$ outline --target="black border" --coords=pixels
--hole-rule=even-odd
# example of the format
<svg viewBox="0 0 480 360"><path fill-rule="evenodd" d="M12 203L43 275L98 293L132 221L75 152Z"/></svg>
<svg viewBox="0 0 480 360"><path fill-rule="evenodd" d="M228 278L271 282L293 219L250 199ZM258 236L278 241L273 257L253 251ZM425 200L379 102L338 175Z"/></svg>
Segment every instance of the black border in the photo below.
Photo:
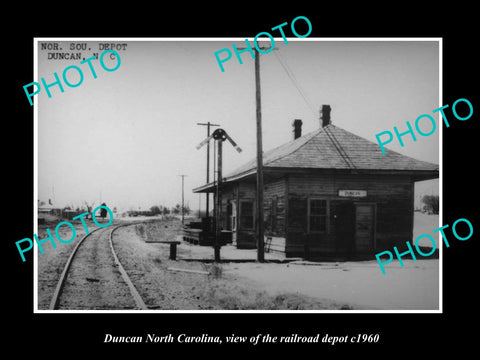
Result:
<svg viewBox="0 0 480 360"><path fill-rule="evenodd" d="M185 3L182 11L160 4L110 5L102 10L95 4L59 9L38 5L12 13L13 21L3 23L3 71L8 75L3 94L5 112L3 138L4 177L6 181L3 215L5 225L13 220L13 226L4 226L7 230L2 242L4 273L7 285L4 291L4 310L9 320L3 340L9 349L24 352L26 345L35 352L66 350L78 354L91 354L91 350L150 352L162 357L173 345L145 344L102 344L104 334L127 335L198 333L251 336L259 333L277 335L304 334L352 335L357 333L380 334L381 341L376 344L328 346L324 344L287 346L303 356L318 356L329 352L356 351L389 355L397 351L409 356L424 351L431 355L447 349L466 351L474 346L475 323L467 321L475 314L476 259L478 252L478 216L474 206L478 200L478 187L476 179L476 128L480 109L476 81L480 78L476 53L475 9L459 2L448 8L424 9L403 2L389 4L379 8L363 4L352 5L345 3L337 9L317 3L313 9L288 7L280 4L264 9L244 3L203 4L198 11ZM33 37L82 37L86 36L117 37L208 37L253 36L300 15L308 17L313 25L312 37L443 37L443 104L451 104L459 98L467 98L474 106L474 116L466 122L451 120L451 128L443 128L443 224L451 224L459 218L469 218L475 229L473 237L467 241L450 240L450 248L444 248L444 314L85 314L33 314L33 269L31 256L22 264L13 242L33 234L33 110L26 101L22 86L33 81ZM212 356L242 349L261 351L283 351L287 345L219 345L177 345L175 351L198 351L197 356Z"/></svg>

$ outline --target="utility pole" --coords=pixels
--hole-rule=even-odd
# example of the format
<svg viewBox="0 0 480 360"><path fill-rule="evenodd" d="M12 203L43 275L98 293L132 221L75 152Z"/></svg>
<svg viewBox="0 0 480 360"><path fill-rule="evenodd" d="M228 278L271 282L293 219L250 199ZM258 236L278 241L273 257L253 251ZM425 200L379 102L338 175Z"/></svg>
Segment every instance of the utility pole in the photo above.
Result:
<svg viewBox="0 0 480 360"><path fill-rule="evenodd" d="M182 177L182 210L181 208L182 212L182 226L184 223L184 177L188 175L186 175L182 174L178 176Z"/></svg>
<svg viewBox="0 0 480 360"><path fill-rule="evenodd" d="M207 159L206 180L207 185L209 182L209 177L210 169L209 171L210 153L210 144L208 141L207 146ZM197 123L197 125L206 126L207 126L207 138L210 137L210 127L213 126L221 126L219 125L208 122L206 123ZM210 197L208 191L206 194L206 217L209 218L209 199Z"/></svg>
<svg viewBox="0 0 480 360"><path fill-rule="evenodd" d="M255 47L255 73L256 95L256 125L257 147L257 174L256 178L257 182L257 237L257 261L264 262L264 225L263 192L264 188L263 175L263 156L262 133L261 99L260 74L260 55L257 49Z"/></svg>
<svg viewBox="0 0 480 360"><path fill-rule="evenodd" d="M257 148L257 163L256 186L256 208L257 228L257 261L262 262L265 260L264 253L264 222L263 193L264 189L263 172L263 156L262 133L261 99L260 74L260 53L255 45L254 51L255 59L255 65L256 109L256 126ZM261 47L260 50L268 50L268 49ZM239 51L247 48L238 48Z"/></svg>
<svg viewBox="0 0 480 360"><path fill-rule="evenodd" d="M220 251L221 229L221 211L222 199L221 195L222 179L222 147L223 141L220 137L217 141L217 176L216 197L215 197L217 204L215 205L216 213L215 230L214 253L214 258L216 262L220 262Z"/></svg>

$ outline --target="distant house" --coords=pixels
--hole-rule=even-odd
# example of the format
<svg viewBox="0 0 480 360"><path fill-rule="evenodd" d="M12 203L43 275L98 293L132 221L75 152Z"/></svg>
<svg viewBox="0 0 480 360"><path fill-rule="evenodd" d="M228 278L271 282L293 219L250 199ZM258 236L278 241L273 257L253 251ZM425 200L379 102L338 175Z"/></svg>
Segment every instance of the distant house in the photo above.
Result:
<svg viewBox="0 0 480 360"><path fill-rule="evenodd" d="M49 204L42 204L44 205L39 205L38 209L38 213L41 214L51 214L53 211L53 206Z"/></svg>
<svg viewBox="0 0 480 360"><path fill-rule="evenodd" d="M282 252L287 256L300 256L308 258L349 258L372 257L376 252L396 246L400 248L413 237L414 193L414 182L438 178L438 165L414 159L389 150L383 155L378 145L330 123L330 107L323 105L320 128L302 137L301 120L295 120L293 124L294 140L264 153L264 219L265 235L271 250ZM222 189L222 229L231 230L233 243L239 248L256 248L255 190L256 186L256 158L224 177ZM215 184L211 183L195 188L194 192L215 192Z"/></svg>
<svg viewBox="0 0 480 360"><path fill-rule="evenodd" d="M39 200L38 211L39 216L46 215L50 215L61 216L62 211L61 209L54 206L53 205L50 199L49 198L48 203L41 203Z"/></svg>

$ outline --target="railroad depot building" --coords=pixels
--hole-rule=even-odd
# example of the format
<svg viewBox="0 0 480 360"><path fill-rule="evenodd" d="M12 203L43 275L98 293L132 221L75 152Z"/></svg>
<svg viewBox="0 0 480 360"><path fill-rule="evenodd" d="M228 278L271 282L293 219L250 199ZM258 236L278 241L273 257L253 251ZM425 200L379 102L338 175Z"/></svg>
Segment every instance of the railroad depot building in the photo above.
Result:
<svg viewBox="0 0 480 360"><path fill-rule="evenodd" d="M439 174L438 165L414 159L387 149L385 156L378 145L332 124L330 120L330 106L323 105L319 129L302 136L302 120L293 120L293 140L274 149L264 152L264 226L266 250L281 252L288 257L321 258L371 258L374 253L397 246L400 250L413 237L414 203L414 182L438 178ZM221 223L222 229L231 231L233 244L240 248L256 248L255 221L256 158L224 177L221 189ZM210 183L194 189L196 193L215 192L216 183Z"/></svg>

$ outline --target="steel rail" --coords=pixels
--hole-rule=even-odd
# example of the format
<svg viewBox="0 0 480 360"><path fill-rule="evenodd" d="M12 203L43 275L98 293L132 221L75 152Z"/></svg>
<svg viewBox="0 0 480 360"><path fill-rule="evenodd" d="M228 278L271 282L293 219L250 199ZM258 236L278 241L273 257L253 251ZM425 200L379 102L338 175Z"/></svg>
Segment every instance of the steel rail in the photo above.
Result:
<svg viewBox="0 0 480 360"><path fill-rule="evenodd" d="M79 240L74 249L71 253L63 270L58 282L50 303L49 310L53 310L57 309L60 296L63 289L68 272L74 257L79 247L86 238L95 232L104 228L97 228L84 236L83 238Z"/></svg>
<svg viewBox="0 0 480 360"><path fill-rule="evenodd" d="M63 270L58 282L50 303L49 310L55 310L58 308L60 296L64 287L66 278L72 262L78 249L85 239L97 231L105 228L97 228L84 236L76 245L74 249L71 253ZM111 230L109 237L109 243L115 262L118 267L118 269L121 274L123 279L128 286L131 293L138 307L145 310L148 308L133 284L125 270L121 264L117 256L113 246L112 236L114 231L123 226L134 225L141 223L141 222L137 223L133 223L123 224L117 226Z"/></svg>
<svg viewBox="0 0 480 360"><path fill-rule="evenodd" d="M112 238L113 236L113 232L123 226L130 225L132 224L123 224L114 228L111 232L109 238L110 247L115 261L121 274L123 279L128 286L133 297L138 307L143 310L147 310L148 308L141 297L122 265L117 256L113 246L113 242Z"/></svg>

